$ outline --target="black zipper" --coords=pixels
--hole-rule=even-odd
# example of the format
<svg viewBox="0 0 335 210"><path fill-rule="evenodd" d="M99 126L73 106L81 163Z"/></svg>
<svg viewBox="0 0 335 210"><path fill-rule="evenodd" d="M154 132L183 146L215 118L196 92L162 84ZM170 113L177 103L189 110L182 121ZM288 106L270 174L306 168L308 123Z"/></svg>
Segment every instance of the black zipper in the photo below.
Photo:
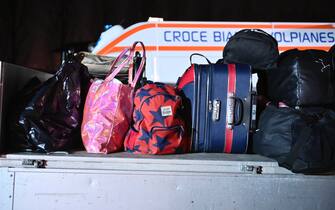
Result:
<svg viewBox="0 0 335 210"><path fill-rule="evenodd" d="M200 125L199 121L200 109L200 95L201 77L200 72L201 74L201 69L199 65L195 65L195 69L197 66L197 72L195 84L195 90L194 90L196 95L195 96L195 108L194 106L195 114L194 116L195 120L195 131L193 131L194 135L194 151L197 152L199 151L199 139Z"/></svg>
<svg viewBox="0 0 335 210"><path fill-rule="evenodd" d="M210 112L212 112L213 107L212 92L212 86L213 80L212 82L213 70L213 65L210 65L207 74L207 80L206 84L207 88L206 95L206 128L204 144L204 151L207 152L210 150L210 142L211 126L211 121L212 123ZM210 106L212 107L209 107Z"/></svg>
<svg viewBox="0 0 335 210"><path fill-rule="evenodd" d="M164 131L171 130L169 131L175 130L181 132L182 135L184 132L184 130L182 126L176 125L174 126L165 127L161 126L154 126L150 129L150 133L151 135L156 131Z"/></svg>

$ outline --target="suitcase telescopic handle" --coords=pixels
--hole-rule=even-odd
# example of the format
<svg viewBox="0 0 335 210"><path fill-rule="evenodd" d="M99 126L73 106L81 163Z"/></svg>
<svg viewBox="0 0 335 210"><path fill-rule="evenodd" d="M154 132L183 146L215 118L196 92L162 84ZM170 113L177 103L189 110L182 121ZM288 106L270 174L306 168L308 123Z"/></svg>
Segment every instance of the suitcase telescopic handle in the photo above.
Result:
<svg viewBox="0 0 335 210"><path fill-rule="evenodd" d="M208 64L212 64L212 62L205 56L199 53L194 53L190 55L190 60L191 66L193 64L192 59L193 56L198 56L202 57L206 60Z"/></svg>

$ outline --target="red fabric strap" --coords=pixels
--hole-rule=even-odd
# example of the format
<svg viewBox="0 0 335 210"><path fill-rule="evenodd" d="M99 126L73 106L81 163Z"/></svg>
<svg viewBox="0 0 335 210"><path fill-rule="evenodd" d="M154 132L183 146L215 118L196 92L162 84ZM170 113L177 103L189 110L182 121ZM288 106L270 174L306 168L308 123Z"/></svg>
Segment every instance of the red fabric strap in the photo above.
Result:
<svg viewBox="0 0 335 210"><path fill-rule="evenodd" d="M234 96L236 91L236 68L235 64L228 64L228 86L227 97L227 101L229 101L229 97ZM229 116L227 114L226 119L225 140L224 153L231 153L233 140L233 129L228 124L228 118ZM233 113L232 113L233 115L235 114ZM229 108L228 106L227 109Z"/></svg>

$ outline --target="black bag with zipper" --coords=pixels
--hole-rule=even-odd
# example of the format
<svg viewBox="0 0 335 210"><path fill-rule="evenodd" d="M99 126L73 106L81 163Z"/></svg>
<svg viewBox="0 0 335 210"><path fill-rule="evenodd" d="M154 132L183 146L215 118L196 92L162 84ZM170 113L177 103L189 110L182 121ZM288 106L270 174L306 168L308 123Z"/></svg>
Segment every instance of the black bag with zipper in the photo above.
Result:
<svg viewBox="0 0 335 210"><path fill-rule="evenodd" d="M270 105L262 112L259 123L259 128L254 135L253 148L254 152L277 160L280 165L296 173L321 173L330 172L335 170L335 112L330 109L319 107L296 109L288 107L279 107Z"/></svg>
<svg viewBox="0 0 335 210"><path fill-rule="evenodd" d="M229 40L225 46L223 52L223 58L218 62L223 63L241 63L251 65L254 71L260 70L264 70L277 67L276 66L277 59L279 55L278 46L276 39L266 32L262 30L258 29L243 29L234 34Z"/></svg>

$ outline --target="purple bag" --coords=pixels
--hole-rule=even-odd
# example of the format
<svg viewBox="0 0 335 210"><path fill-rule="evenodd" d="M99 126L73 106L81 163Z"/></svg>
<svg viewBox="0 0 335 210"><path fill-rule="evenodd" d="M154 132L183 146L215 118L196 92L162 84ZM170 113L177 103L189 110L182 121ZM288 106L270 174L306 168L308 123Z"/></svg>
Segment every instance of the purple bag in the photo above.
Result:
<svg viewBox="0 0 335 210"><path fill-rule="evenodd" d="M60 150L69 150L75 147L81 146L80 135L80 127L82 119L82 111L90 82L90 78L87 67L72 59L62 65L59 71L51 78L38 87L29 101L25 106L18 119L18 125L25 138L28 147L22 148L18 150L45 152L50 152Z"/></svg>

